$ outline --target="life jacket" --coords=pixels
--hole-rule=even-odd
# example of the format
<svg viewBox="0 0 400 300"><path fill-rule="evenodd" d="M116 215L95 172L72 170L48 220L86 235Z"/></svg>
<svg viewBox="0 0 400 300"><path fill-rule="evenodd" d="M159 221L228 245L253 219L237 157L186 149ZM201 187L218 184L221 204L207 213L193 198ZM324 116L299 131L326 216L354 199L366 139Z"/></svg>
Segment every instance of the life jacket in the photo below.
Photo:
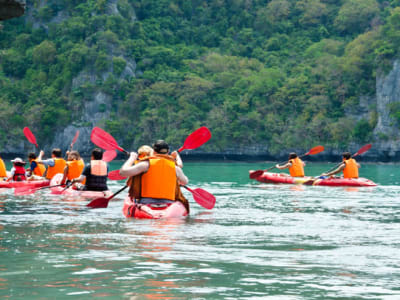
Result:
<svg viewBox="0 0 400 300"><path fill-rule="evenodd" d="M14 173L13 177L13 181L25 181L26 179L26 171L24 167L25 166L20 166L14 165L15 172Z"/></svg>
<svg viewBox="0 0 400 300"><path fill-rule="evenodd" d="M57 174L60 173L64 173L64 169L66 165L66 161L62 158L53 158L55 163L55 165L53 166L48 166L47 171L46 178L50 180Z"/></svg>
<svg viewBox="0 0 400 300"><path fill-rule="evenodd" d="M141 198L149 198L162 199L175 200L176 184L177 179L175 167L175 160L168 155L164 155L156 154L156 155L148 159L149 164L149 168L146 172L142 174L141 179Z"/></svg>
<svg viewBox="0 0 400 300"><path fill-rule="evenodd" d="M344 160L345 165L346 165L343 171L344 178L357 178L359 177L358 170L358 166L355 160L351 158L347 160Z"/></svg>
<svg viewBox="0 0 400 300"><path fill-rule="evenodd" d="M91 172L90 175L86 177L86 181L85 188L86 190L97 191L103 191L108 190L107 183L107 163L101 160L91 160L90 164L90 168Z"/></svg>
<svg viewBox="0 0 400 300"><path fill-rule="evenodd" d="M303 164L302 160L298 157L295 158L288 161L293 165L289 168L290 175L293 177L304 177L304 171Z"/></svg>
<svg viewBox="0 0 400 300"><path fill-rule="evenodd" d="M6 168L4 161L0 158L0 177L7 177Z"/></svg>
<svg viewBox="0 0 400 300"><path fill-rule="evenodd" d="M46 171L46 167L42 164L37 163L37 160L35 159L31 161L35 161L37 166L35 168L33 171L33 174L39 176L43 176L44 172Z"/></svg>
<svg viewBox="0 0 400 300"><path fill-rule="evenodd" d="M144 174L140 174L129 178L126 184L129 186L129 195L131 199L140 199L142 196L142 175ZM182 192L179 184L178 179L176 179L175 186L175 195L174 200L176 201L180 201L185 207L189 214L190 211L189 202L184 196ZM148 161L149 159L147 156L136 161L135 164L136 164L141 161ZM132 217L134 215L133 211L132 213Z"/></svg>
<svg viewBox="0 0 400 300"><path fill-rule="evenodd" d="M84 164L83 160L79 159L79 160L68 161L67 163L68 167L67 179L71 181L73 179L78 178L81 174L84 168Z"/></svg>

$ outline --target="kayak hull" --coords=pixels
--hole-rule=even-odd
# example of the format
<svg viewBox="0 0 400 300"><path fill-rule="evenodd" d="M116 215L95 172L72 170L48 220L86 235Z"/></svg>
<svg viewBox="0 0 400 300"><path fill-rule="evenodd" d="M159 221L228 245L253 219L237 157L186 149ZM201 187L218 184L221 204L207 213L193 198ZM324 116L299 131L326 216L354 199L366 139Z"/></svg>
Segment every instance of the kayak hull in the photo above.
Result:
<svg viewBox="0 0 400 300"><path fill-rule="evenodd" d="M253 179L264 183L283 184L302 184L306 185L329 186L349 186L358 187L377 186L374 182L365 178L350 179L346 178L334 177L325 178L303 177L292 177L288 175L280 173L276 173L265 172ZM249 171L250 175L256 171Z"/></svg>
<svg viewBox="0 0 400 300"><path fill-rule="evenodd" d="M112 191L86 191L76 190L70 187L70 188L65 189L65 187L61 186L58 186L50 188L52 194L69 196L75 198L81 198L90 199L102 197L108 197L112 195ZM51 186L61 184L61 181L63 177L63 174L59 173L54 176L51 181Z"/></svg>
<svg viewBox="0 0 400 300"><path fill-rule="evenodd" d="M172 203L154 204L136 204L129 196L124 199L123 212L124 216L128 218L147 219L173 218L178 218L187 216L188 212L182 203L178 201Z"/></svg>
<svg viewBox="0 0 400 300"><path fill-rule="evenodd" d="M4 181L0 181L0 188L17 188L26 187L31 189L43 187L51 185L49 180L34 180L32 181L12 181L8 182Z"/></svg>

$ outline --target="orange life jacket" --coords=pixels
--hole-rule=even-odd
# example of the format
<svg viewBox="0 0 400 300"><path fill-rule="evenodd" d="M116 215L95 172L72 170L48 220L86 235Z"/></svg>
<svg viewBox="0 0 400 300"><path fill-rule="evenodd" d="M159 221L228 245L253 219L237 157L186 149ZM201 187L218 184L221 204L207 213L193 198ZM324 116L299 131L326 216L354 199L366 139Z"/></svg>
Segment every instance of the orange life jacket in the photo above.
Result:
<svg viewBox="0 0 400 300"><path fill-rule="evenodd" d="M42 164L37 163L37 160L36 159L32 160L35 161L37 165L33 171L33 174L39 176L43 176L44 172L46 171L46 167Z"/></svg>
<svg viewBox="0 0 400 300"><path fill-rule="evenodd" d="M47 171L46 178L50 180L58 173L64 173L64 169L66 165L66 161L62 158L53 158L55 163L56 164L52 167L53 166L48 166Z"/></svg>
<svg viewBox="0 0 400 300"><path fill-rule="evenodd" d="M91 160L91 175L102 176L107 176L107 163L101 160Z"/></svg>
<svg viewBox="0 0 400 300"><path fill-rule="evenodd" d="M141 179L141 198L149 198L162 199L175 200L176 185L177 179L175 167L175 161L166 155L156 155L149 158L149 167L148 171L142 174Z"/></svg>
<svg viewBox="0 0 400 300"><path fill-rule="evenodd" d="M0 158L0 177L7 177L6 168L4 161Z"/></svg>
<svg viewBox="0 0 400 300"><path fill-rule="evenodd" d="M304 177L304 171L303 164L302 160L298 157L295 158L288 161L293 165L289 168L290 175L293 177Z"/></svg>
<svg viewBox="0 0 400 300"><path fill-rule="evenodd" d="M358 170L358 166L355 160L351 158L347 160L344 160L345 165L346 165L343 171L344 178L357 178L359 177Z"/></svg>
<svg viewBox="0 0 400 300"><path fill-rule="evenodd" d="M81 174L84 168L84 164L83 160L79 159L79 160L68 161L67 163L68 167L67 179L71 181L73 179L78 178Z"/></svg>

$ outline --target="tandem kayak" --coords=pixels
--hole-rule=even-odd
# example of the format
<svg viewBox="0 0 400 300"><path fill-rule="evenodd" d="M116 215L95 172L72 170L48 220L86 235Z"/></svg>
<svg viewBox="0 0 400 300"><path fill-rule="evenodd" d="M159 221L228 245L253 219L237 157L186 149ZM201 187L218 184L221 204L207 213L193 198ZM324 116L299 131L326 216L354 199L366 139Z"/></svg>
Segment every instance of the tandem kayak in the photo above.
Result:
<svg viewBox="0 0 400 300"><path fill-rule="evenodd" d="M352 186L356 187L373 186L378 185L372 181L365 178L350 179L337 177L329 177L325 178L311 177L310 176L304 177L292 177L286 174L282 173L275 173L265 172L260 175L252 179L265 183L284 184L302 184L307 185L330 186ZM250 175L257 171L249 170Z"/></svg>
<svg viewBox="0 0 400 300"><path fill-rule="evenodd" d="M49 186L50 182L49 180L33 180L31 181L12 181L8 182L4 181L0 181L0 188L20 188L24 187L33 189L42 187Z"/></svg>
<svg viewBox="0 0 400 300"><path fill-rule="evenodd" d="M106 191L86 191L76 190L71 187L65 189L65 187L61 186L56 186L60 184L63 177L63 174L59 173L54 176L51 181L51 186L55 186L50 188L51 192L51 194L63 195L70 196L76 198L80 198L91 199L101 197L107 197L112 195L112 192L108 190Z"/></svg>
<svg viewBox="0 0 400 300"><path fill-rule="evenodd" d="M182 203L178 201L174 201L173 203L147 204L138 204L133 201L128 195L124 201L123 209L123 213L127 219L131 217L141 219L149 219L172 218L177 218L187 216L188 212Z"/></svg>

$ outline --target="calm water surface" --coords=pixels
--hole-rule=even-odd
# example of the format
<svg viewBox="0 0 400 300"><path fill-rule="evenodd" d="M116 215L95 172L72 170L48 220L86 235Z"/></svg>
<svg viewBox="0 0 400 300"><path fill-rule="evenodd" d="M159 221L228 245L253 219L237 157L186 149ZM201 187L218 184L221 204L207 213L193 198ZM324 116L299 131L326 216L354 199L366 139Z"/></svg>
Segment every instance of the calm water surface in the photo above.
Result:
<svg viewBox="0 0 400 300"><path fill-rule="evenodd" d="M250 163L186 163L184 170L190 179L190 186L206 189L217 197L215 209L205 210L192 200L191 194L184 191L191 203L191 216L185 219L155 220L125 219L121 212L123 195L104 209L85 209L85 201L67 200L41 192L34 195L15 197L10 190L0 190L0 298L23 299L88 299L93 297L111 299L375 299L400 299L400 176L399 165L364 164L360 175L379 183L377 188L351 188L262 184L248 179L248 170L264 168L272 164ZM310 164L305 171L312 175L317 175L331 168L332 164ZM111 182L110 187L114 192L123 186L123 182ZM123 162L113 162L112 169L118 168Z"/></svg>

